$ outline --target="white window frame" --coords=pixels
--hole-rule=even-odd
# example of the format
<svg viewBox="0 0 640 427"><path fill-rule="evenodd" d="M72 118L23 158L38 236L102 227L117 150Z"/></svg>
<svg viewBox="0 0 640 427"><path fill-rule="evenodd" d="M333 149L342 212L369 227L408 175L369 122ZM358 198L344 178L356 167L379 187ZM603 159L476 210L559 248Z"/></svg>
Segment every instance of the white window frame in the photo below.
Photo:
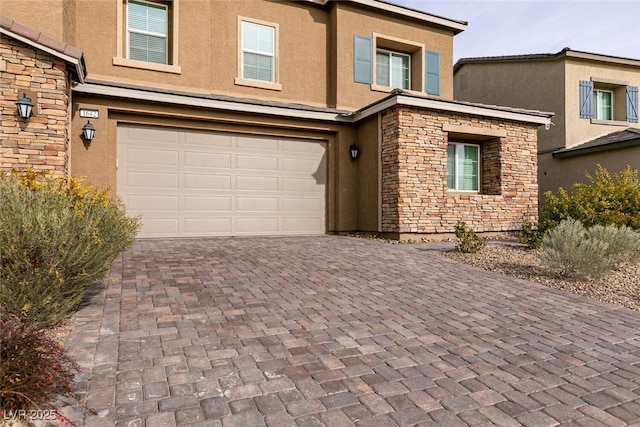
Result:
<svg viewBox="0 0 640 427"><path fill-rule="evenodd" d="M168 14L167 29L167 64L163 64L129 59L128 56L129 47L128 40L128 28L126 12L127 12L128 0L122 1L117 1L117 36L116 55L112 59L113 65L176 74L181 74L181 68L178 64L178 49L179 45L178 36L179 32L178 28L179 24L179 4L181 0L161 1L155 2L149 1L147 2L162 5L166 5Z"/></svg>
<svg viewBox="0 0 640 427"><path fill-rule="evenodd" d="M397 88L393 84L393 73L392 60L393 56L396 56L406 58L408 63L408 78L407 87L401 87L398 89L411 90L411 74L412 70L411 65L411 56L412 55L387 49L377 48L375 53L376 81L376 86L382 86L386 87ZM379 76L377 72L378 60L378 54L383 54L388 55L389 61L389 74L388 72L389 85L382 85L379 81Z"/></svg>
<svg viewBox="0 0 640 427"><path fill-rule="evenodd" d="M481 163L482 155L481 146L478 144L455 142L449 142L447 145L447 180L446 180L448 191L455 192L476 193L480 193L481 185ZM477 164L478 171L476 185L477 190L463 190L459 189L459 176L458 170L459 156L461 151L459 147L471 146L477 149L478 166ZM448 188L448 181L449 174L448 163L448 146L454 146L454 170L453 174L454 178L454 188Z"/></svg>
<svg viewBox="0 0 640 427"><path fill-rule="evenodd" d="M614 120L615 115L614 108L614 95L613 91L609 90L594 88L593 92L595 120L611 121ZM604 118L599 116L600 111L598 107L598 93L610 93L611 113L609 118Z"/></svg>
<svg viewBox="0 0 640 427"><path fill-rule="evenodd" d="M170 12L168 6L164 4L140 0L129 0L127 3L126 26L126 58L131 60L131 50L130 37L132 33L160 38L164 39L164 62L146 61L142 62L149 62L164 65L168 65L169 49L169 16ZM164 33L159 33L150 31L146 31L129 27L129 8L132 2L133 3L145 5L148 7L155 7L164 9L165 13L165 29Z"/></svg>
<svg viewBox="0 0 640 427"><path fill-rule="evenodd" d="M235 85L247 86L272 90L282 90L282 86L279 82L279 24L268 22L240 16L238 18L238 76L235 80ZM274 52L266 52L249 50L244 48L243 31L242 31L244 23L248 24L269 27L273 30L273 44ZM266 81L246 78L244 75L244 57L245 53L249 53L259 55L271 57L272 61L272 77L271 81Z"/></svg>

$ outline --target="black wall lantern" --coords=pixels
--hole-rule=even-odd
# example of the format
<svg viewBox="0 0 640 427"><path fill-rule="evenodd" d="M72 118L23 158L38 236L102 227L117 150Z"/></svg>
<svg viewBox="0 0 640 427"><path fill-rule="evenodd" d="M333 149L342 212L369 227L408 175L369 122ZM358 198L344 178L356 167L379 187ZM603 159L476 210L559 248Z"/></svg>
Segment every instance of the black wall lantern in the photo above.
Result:
<svg viewBox="0 0 640 427"><path fill-rule="evenodd" d="M355 144L351 144L350 147L350 155L352 160L358 159L357 158L359 154L359 149L357 145Z"/></svg>
<svg viewBox="0 0 640 427"><path fill-rule="evenodd" d="M19 116L25 124L29 119L31 115L34 105L29 97L26 96L26 93L23 93L23 97L19 99L16 103L17 108Z"/></svg>
<svg viewBox="0 0 640 427"><path fill-rule="evenodd" d="M84 139L86 140L88 144L90 144L94 136L95 132L95 127L89 122L91 121L87 121L87 123L83 126L82 131Z"/></svg>

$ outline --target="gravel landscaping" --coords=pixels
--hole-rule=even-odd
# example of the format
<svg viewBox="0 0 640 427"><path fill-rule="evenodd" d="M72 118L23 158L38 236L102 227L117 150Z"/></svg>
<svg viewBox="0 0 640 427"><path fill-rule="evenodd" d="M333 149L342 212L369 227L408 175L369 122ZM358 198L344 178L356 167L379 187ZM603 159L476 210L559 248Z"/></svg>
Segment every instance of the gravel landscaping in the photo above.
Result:
<svg viewBox="0 0 640 427"><path fill-rule="evenodd" d="M483 250L474 254L468 254L457 251L444 251L443 255L454 260L499 273L541 283L547 286L596 299L601 301L620 305L640 312L640 262L633 264L628 263L598 279L587 281L564 278L544 267L539 260L539 250L532 250L516 243L490 242Z"/></svg>

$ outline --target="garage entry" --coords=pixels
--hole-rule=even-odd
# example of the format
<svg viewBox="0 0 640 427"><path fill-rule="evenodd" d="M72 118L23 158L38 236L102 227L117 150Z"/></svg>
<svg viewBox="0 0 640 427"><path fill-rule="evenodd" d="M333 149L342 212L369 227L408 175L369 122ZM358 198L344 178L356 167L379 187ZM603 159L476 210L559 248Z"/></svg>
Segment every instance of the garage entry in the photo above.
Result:
<svg viewBox="0 0 640 427"><path fill-rule="evenodd" d="M129 215L140 215L143 225L139 237L166 237L211 236L324 234L326 230L326 142L225 133L218 133L136 125L119 125L117 133L117 194L124 201Z"/></svg>

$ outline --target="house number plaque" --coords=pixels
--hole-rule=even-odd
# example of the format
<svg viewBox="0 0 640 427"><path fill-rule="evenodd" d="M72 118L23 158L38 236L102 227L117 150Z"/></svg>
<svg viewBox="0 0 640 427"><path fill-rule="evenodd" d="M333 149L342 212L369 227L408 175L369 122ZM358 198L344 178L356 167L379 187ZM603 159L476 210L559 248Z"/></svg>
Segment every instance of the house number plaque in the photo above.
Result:
<svg viewBox="0 0 640 427"><path fill-rule="evenodd" d="M81 108L80 107L79 112L80 117L85 118L92 118L97 119L99 116L99 111L96 109L87 109Z"/></svg>

